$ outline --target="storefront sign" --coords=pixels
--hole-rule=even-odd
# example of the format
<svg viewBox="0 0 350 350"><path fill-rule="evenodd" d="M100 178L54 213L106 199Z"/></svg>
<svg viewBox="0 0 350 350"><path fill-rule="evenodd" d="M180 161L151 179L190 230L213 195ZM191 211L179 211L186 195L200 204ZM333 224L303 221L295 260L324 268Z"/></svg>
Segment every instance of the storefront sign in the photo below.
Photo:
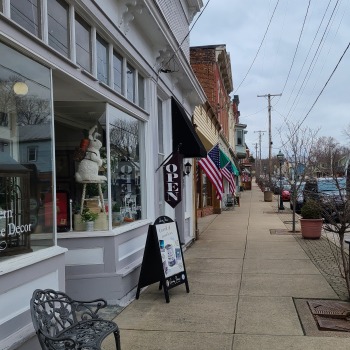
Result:
<svg viewBox="0 0 350 350"><path fill-rule="evenodd" d="M148 232L139 281L136 294L136 299L139 298L141 288L160 281L160 285L163 289L165 296L166 302L170 301L168 290L182 284L185 284L187 293L189 293L189 287L185 265L177 225L172 219L166 216L161 216L155 221L154 225L150 225Z"/></svg>
<svg viewBox="0 0 350 350"><path fill-rule="evenodd" d="M29 234L32 230L32 223L17 225L9 221L13 219L13 215L12 210L0 210L0 253L10 248L16 247L20 247L22 239L25 234ZM7 221L7 226L6 224Z"/></svg>
<svg viewBox="0 0 350 350"><path fill-rule="evenodd" d="M173 209L181 202L182 198L182 183L181 164L182 158L177 151L163 166L164 188L164 196L165 202L169 204Z"/></svg>

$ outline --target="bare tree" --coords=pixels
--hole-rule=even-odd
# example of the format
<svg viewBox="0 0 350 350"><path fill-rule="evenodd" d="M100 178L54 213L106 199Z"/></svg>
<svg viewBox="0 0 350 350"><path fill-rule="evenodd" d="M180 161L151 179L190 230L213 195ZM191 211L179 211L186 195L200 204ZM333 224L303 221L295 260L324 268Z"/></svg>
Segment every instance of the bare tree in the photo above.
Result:
<svg viewBox="0 0 350 350"><path fill-rule="evenodd" d="M350 182L349 175L347 171L348 164L349 150L339 145L328 151L328 160L324 158L328 165L327 174L328 176L323 179L323 186L324 190L317 202L324 218L324 223L323 228L326 232L331 233L335 244L340 249L332 249L333 256L335 257L341 276L345 279L349 300L350 298L349 259L347 254L344 240L346 233L350 233Z"/></svg>
<svg viewBox="0 0 350 350"><path fill-rule="evenodd" d="M16 97L16 104L18 116L18 125L32 125L45 124L49 122L51 113L50 102L46 99L42 99L36 96L31 96L29 97Z"/></svg>
<svg viewBox="0 0 350 350"><path fill-rule="evenodd" d="M119 119L112 124L110 135L111 143L117 150L121 154L126 158L136 160L138 155L137 156L138 138L138 122L133 120L131 121Z"/></svg>
<svg viewBox="0 0 350 350"><path fill-rule="evenodd" d="M348 124L348 125L344 130L344 135L348 137L348 138L350 142L350 124Z"/></svg>
<svg viewBox="0 0 350 350"><path fill-rule="evenodd" d="M286 120L285 125L287 128L287 133L283 132L287 140L282 140L285 157L291 165L293 169L292 174L291 180L290 178L292 195L291 197L293 209L293 220L292 232L296 232L295 224L296 222L296 214L295 216L297 194L306 176L310 175L310 170L311 158L319 129L315 130L308 127L301 127L299 124Z"/></svg>

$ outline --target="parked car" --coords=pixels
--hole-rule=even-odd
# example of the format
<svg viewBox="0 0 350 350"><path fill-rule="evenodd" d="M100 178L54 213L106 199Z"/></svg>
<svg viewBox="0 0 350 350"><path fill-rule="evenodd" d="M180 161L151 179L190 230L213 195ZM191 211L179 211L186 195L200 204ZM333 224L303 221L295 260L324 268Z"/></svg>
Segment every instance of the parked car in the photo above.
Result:
<svg viewBox="0 0 350 350"><path fill-rule="evenodd" d="M291 185L287 184L288 185L284 185L282 191L281 195L282 199L282 201L290 201L290 197L291 195L290 193L291 189Z"/></svg>
<svg viewBox="0 0 350 350"><path fill-rule="evenodd" d="M336 221L339 213L343 212L346 193L346 178L340 178L324 177L322 178L316 178L307 179L305 185L303 193L304 197L304 202L308 200L309 198L314 200L321 204L323 215L328 222L333 217Z"/></svg>
<svg viewBox="0 0 350 350"><path fill-rule="evenodd" d="M304 203L304 197L303 193L305 185L305 182L296 182L295 186L294 184L291 190L290 205L290 209L292 209L293 211L294 199L293 201L294 191L295 191L296 198L295 201L295 211L296 213L300 213L301 211L301 209Z"/></svg>
<svg viewBox="0 0 350 350"><path fill-rule="evenodd" d="M273 191L275 195L276 193L276 195L281 193L281 189L280 187L282 184L282 189L286 186L290 185L289 184L289 182L283 178L282 180L278 179L276 179L273 186Z"/></svg>

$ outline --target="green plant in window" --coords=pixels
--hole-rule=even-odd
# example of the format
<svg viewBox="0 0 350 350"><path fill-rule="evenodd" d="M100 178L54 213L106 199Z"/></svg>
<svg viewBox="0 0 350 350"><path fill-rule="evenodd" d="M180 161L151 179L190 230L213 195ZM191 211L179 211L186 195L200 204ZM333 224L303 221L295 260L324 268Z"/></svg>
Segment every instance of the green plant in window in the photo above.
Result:
<svg viewBox="0 0 350 350"><path fill-rule="evenodd" d="M118 203L114 203L112 207L112 212L119 212L120 210L120 205Z"/></svg>
<svg viewBox="0 0 350 350"><path fill-rule="evenodd" d="M85 207L82 212L81 217L82 222L84 222L95 221L98 217L99 214L97 213L95 213L89 210L89 208Z"/></svg>

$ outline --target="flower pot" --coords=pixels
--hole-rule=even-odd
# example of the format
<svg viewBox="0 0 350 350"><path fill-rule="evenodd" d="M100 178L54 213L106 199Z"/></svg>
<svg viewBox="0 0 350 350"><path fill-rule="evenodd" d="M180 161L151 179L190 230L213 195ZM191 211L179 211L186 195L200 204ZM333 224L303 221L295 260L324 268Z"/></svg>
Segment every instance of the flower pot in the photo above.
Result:
<svg viewBox="0 0 350 350"><path fill-rule="evenodd" d="M323 219L300 219L300 222L302 237L306 239L319 239L321 236L322 229L323 223Z"/></svg>
<svg viewBox="0 0 350 350"><path fill-rule="evenodd" d="M86 224L86 231L94 231L94 221L87 221Z"/></svg>
<svg viewBox="0 0 350 350"><path fill-rule="evenodd" d="M273 192L268 190L264 191L264 201L267 202L272 202L273 196Z"/></svg>

